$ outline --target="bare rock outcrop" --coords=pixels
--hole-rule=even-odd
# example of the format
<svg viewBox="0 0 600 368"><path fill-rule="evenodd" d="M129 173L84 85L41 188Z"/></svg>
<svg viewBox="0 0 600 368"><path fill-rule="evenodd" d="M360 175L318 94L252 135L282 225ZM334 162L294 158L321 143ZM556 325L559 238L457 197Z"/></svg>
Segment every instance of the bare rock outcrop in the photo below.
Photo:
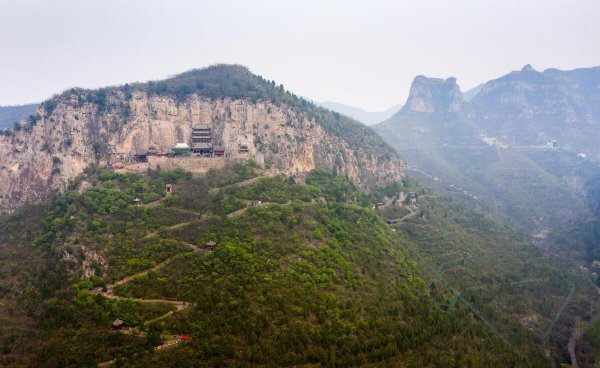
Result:
<svg viewBox="0 0 600 368"><path fill-rule="evenodd" d="M415 112L425 113L442 112L451 112L455 113L460 111L463 103L463 97L455 78L442 79L436 78L428 78L424 76L417 76L412 83L409 96L403 110L409 110Z"/></svg>
<svg viewBox="0 0 600 368"><path fill-rule="evenodd" d="M381 141L383 155L367 146L362 146L330 132L313 116L297 108L263 99L252 101L248 99L208 98L192 92L183 100L139 90L127 93L117 88L107 94L101 104L96 101L87 101L82 90L75 90L40 106L35 118L21 123L21 129L0 137L0 211L11 211L26 203L36 203L66 189L70 181L90 164L101 163L128 165L136 154L146 154L151 146L159 152L167 153L179 142L191 142L192 127L203 123L211 127L214 143L224 146L228 159L260 158L273 171L299 177L318 167L334 170L349 177L357 186L367 189L389 181L401 179L404 171L403 164ZM240 146L247 146L248 153L239 153Z"/></svg>

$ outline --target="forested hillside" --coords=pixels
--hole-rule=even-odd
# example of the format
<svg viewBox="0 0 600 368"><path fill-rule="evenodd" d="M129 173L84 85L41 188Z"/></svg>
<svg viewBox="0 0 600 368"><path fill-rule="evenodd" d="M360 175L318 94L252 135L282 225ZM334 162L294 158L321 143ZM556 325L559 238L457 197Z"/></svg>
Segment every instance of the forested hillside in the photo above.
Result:
<svg viewBox="0 0 600 368"><path fill-rule="evenodd" d="M261 177L261 170L251 162L195 178L184 172L149 172L147 176L117 174L91 167L73 183L71 189L46 207L36 207L2 218L2 251L13 255L0 258L1 271L23 275L3 287L2 301L14 324L0 326L2 364L13 366L63 367L92 365L97 363L165 367L294 365L435 367L440 366L543 367L566 360L564 341L576 316L587 318L592 297L589 286L580 275L567 272L517 236L491 221L431 194L407 179L364 195L345 179L320 170L310 173L303 184L282 176ZM392 230L381 216L406 215ZM398 195L411 191L418 194L417 204L399 200ZM174 184L174 194L164 196L166 183ZM117 319L124 323L116 330L112 325ZM24 231L23 223L38 224ZM385 202L374 212L373 203ZM543 347L552 354L547 359Z"/></svg>

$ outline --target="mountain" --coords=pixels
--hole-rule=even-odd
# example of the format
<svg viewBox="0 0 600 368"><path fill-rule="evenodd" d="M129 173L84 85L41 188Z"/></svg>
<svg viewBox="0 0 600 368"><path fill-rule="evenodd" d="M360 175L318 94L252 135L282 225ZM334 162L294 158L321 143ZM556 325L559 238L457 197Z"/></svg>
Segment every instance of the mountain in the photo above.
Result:
<svg viewBox="0 0 600 368"><path fill-rule="evenodd" d="M564 267L577 267L589 277L590 282L600 285L600 254L599 250L600 218L598 200L600 171L598 137L600 118L597 113L600 81L597 68L562 71L552 69L539 73L529 65L520 70L484 84L469 102L462 96L454 78L443 79L416 77L405 107L388 120L373 127L397 150L407 164L407 173L480 214L498 219L519 233L526 234L532 243L561 260ZM582 367L593 367L600 358L600 316L582 324L571 338L570 359Z"/></svg>
<svg viewBox="0 0 600 368"><path fill-rule="evenodd" d="M513 72L500 78L485 83L480 92L471 102L478 126L488 134L500 138L508 144L525 146L544 145L553 140L565 150L576 153L583 153L598 160L600 156L600 147L598 143L600 136L600 67L562 71L555 69L549 69L539 73L529 65L525 65L522 70Z"/></svg>
<svg viewBox="0 0 600 368"><path fill-rule="evenodd" d="M0 218L0 366L70 367L108 365L137 367L258 366L553 367L569 362L569 342L577 335L580 320L590 321L599 295L586 273L545 253L524 236L465 199L434 193L404 174L404 165L390 146L363 124L312 104L240 66L220 65L184 73L167 80L93 90L72 89L42 104L32 116L4 134L0 144L2 156L2 204L14 212ZM473 119L474 109L464 100L455 78L435 79L417 76L405 106L380 127L394 129L392 144L402 142L408 152L427 152L424 164L458 165L465 156L444 149L489 146ZM485 151L471 170L457 170L457 178L476 182L472 173L486 166L490 151ZM572 173L559 171L545 155L535 163L562 178ZM214 153L190 154L189 149L207 150L205 139L213 144ZM558 195L550 202L559 217L563 199ZM591 197L596 188L585 187Z"/></svg>
<svg viewBox="0 0 600 368"><path fill-rule="evenodd" d="M23 120L36 111L38 104L25 104L27 105L5 106L0 106L0 130L5 129L12 127L14 123Z"/></svg>
<svg viewBox="0 0 600 368"><path fill-rule="evenodd" d="M470 102L482 89L484 85L484 83L483 83L463 93L463 99L468 102Z"/></svg>
<svg viewBox="0 0 600 368"><path fill-rule="evenodd" d="M0 277L0 364L4 366L67 367L107 365L136 367L273 366L552 367L568 361L566 345L578 318L587 318L596 293L580 272L566 268L497 222L433 194L407 178L364 193L343 177L320 169L309 172L302 184L285 175L271 177L253 161L235 164L196 178L186 171L149 171L143 174L119 173L90 165L64 193L41 205L27 206L0 220L0 273L9 277ZM381 216L407 214L390 228ZM172 190L165 194L166 183Z"/></svg>
<svg viewBox="0 0 600 368"><path fill-rule="evenodd" d="M129 84L95 90L73 89L42 103L36 113L0 137L0 154L2 166L0 170L0 210L11 211L26 203L38 203L53 194L65 190L70 182L90 164L98 164L129 172L142 172L159 166L164 169L184 168L195 173L202 173L241 160L255 159L271 168L272 173L282 173L300 178L315 168L326 168L347 176L360 187L367 188L392 180L399 180L403 174L403 165L393 150L372 130L357 122L319 107L286 91L283 86L253 74L245 67L234 65L216 65L203 69L190 71L163 81ZM207 126L210 144L222 147L224 157L218 159L199 157L169 157L177 143L192 144L192 127Z"/></svg>
<svg viewBox="0 0 600 368"><path fill-rule="evenodd" d="M500 137L489 131L491 99L518 100L483 89L469 102L465 101L455 79L416 77L405 105L391 119L375 127L409 163L407 170L437 188L441 194L421 186L404 174L405 166L396 153L369 128L340 114L320 108L240 66L217 65L164 80L91 90L73 89L42 103L34 114L1 136L0 205L13 213L0 217L0 366L50 367L115 366L142 367L252 366L553 367L573 362L574 357L593 357L600 351L600 319L592 316L598 301L595 246L598 232L594 221L583 223L579 217L598 210L596 163L563 146L511 144L526 137ZM532 101L501 111L514 119L526 116L510 109L531 109ZM561 241L554 229L569 226ZM518 135L523 131L509 125L503 131ZM209 150L192 155L186 142L196 150Z"/></svg>
<svg viewBox="0 0 600 368"><path fill-rule="evenodd" d="M539 73L529 65L520 70L484 84L470 102L464 100L454 78L444 80L419 76L414 80L406 106L387 121L374 127L399 153L408 162L409 170L430 185L447 192L458 193L466 201L502 216L530 234L535 241L541 240L547 247L555 248L547 236L550 229L558 229L589 211L586 202L584 187L599 169L595 159L600 153L597 145L600 117L597 112L600 80L599 68L579 69L565 72L552 69Z"/></svg>
<svg viewBox="0 0 600 368"><path fill-rule="evenodd" d="M430 78L420 75L415 78L412 84L408 98L406 103L402 109L403 112L432 113L443 113L450 112L454 113L460 111L462 106L462 94L457 84L455 78L449 78L445 80L434 78Z"/></svg>
<svg viewBox="0 0 600 368"><path fill-rule="evenodd" d="M394 105L384 111L374 112L366 111L360 108L346 105L341 103L333 102L319 102L318 105L331 110L353 118L367 125L373 125L388 119L395 113L401 109L402 105Z"/></svg>

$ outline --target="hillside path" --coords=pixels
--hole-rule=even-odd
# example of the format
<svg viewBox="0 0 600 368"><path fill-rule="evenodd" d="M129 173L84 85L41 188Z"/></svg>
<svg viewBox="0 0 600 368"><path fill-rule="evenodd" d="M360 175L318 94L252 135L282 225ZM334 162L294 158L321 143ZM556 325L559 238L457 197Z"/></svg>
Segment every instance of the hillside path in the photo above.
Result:
<svg viewBox="0 0 600 368"><path fill-rule="evenodd" d="M184 222L165 227L160 230L159 231L168 230L172 230L186 226L190 224L192 222L186 221L188 222ZM155 231L153 232L151 232L144 236L142 239L147 239L158 235L158 231Z"/></svg>
<svg viewBox="0 0 600 368"><path fill-rule="evenodd" d="M580 325L578 324L576 328L570 337L568 341L568 345L567 346L571 361L571 367L574 368L579 368L577 361L576 351L576 347L577 341L581 338L583 331Z"/></svg>
<svg viewBox="0 0 600 368"><path fill-rule="evenodd" d="M411 209L410 211L411 211L410 213L404 216L398 220L399 222L404 221L417 215L419 211Z"/></svg>
<svg viewBox="0 0 600 368"><path fill-rule="evenodd" d="M258 207L272 205L278 205L283 206L292 204L291 200L285 203L267 202L263 202L255 204L250 204L245 207L235 211L228 214L226 216L230 218L238 216L251 207Z"/></svg>
<svg viewBox="0 0 600 368"><path fill-rule="evenodd" d="M192 304L186 301L163 299L148 299L118 296L113 293L115 287L126 283L136 278L158 270L171 263L173 258L169 258L155 265L154 267L126 277L106 286L106 292L101 289L95 291L97 295L100 295L108 299L119 300L128 300L143 303L160 303L169 304L175 307L175 309L153 319L143 322L144 325L158 321L189 308ZM171 347L180 343L182 341L175 339L170 339L157 346L153 347L156 351ZM195 245L187 242L182 242L191 248L191 253L198 252L209 252L206 250L202 249ZM98 363L98 367L104 367L109 366L115 363L116 359L111 360ZM135 333L144 334L136 326L130 330ZM189 223L181 223L173 226L183 226Z"/></svg>

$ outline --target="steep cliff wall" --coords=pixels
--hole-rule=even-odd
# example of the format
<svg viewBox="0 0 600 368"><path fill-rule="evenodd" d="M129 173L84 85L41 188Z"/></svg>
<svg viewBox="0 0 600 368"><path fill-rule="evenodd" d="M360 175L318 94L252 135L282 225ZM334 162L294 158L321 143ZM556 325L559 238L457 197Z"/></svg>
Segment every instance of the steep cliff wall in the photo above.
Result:
<svg viewBox="0 0 600 368"><path fill-rule="evenodd" d="M106 94L101 104L86 96L87 91L74 90L44 104L38 111L38 118L22 123L21 129L0 138L0 210L10 211L28 202L39 202L54 193L65 189L71 179L83 171L89 164L106 161L112 164L127 164L136 153L146 153L151 145L164 154L178 142L190 143L192 127L198 124L207 124L212 128L214 143L225 147L226 153L232 160L260 156L273 171L300 177L307 172L318 167L326 168L348 176L358 186L366 189L388 181L400 179L403 174L403 163L394 155L389 155L385 147L383 156L368 146L361 146L359 141L345 139L328 131L319 120L298 108L265 100L219 98L213 99L192 92L184 99L154 94L139 89L131 92L115 89ZM248 154L238 154L238 145L248 145ZM200 168L212 165L198 162Z"/></svg>
<svg viewBox="0 0 600 368"><path fill-rule="evenodd" d="M447 79L429 78L422 76L417 76L412 83L409 96L403 108L404 111L409 111L425 113L442 112L451 112L455 113L460 111L463 103L463 98L459 87L456 83L456 79L452 77Z"/></svg>

